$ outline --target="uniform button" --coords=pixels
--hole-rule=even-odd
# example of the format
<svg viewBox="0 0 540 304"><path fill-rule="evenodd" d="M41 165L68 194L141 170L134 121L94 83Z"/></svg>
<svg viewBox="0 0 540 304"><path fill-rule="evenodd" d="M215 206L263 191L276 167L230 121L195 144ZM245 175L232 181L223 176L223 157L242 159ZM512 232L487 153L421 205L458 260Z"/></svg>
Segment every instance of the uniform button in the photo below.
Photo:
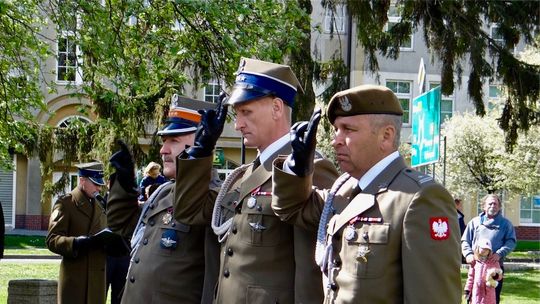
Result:
<svg viewBox="0 0 540 304"><path fill-rule="evenodd" d="M237 227L234 225L233 224L232 230L231 230L233 234L236 234L237 232Z"/></svg>
<svg viewBox="0 0 540 304"><path fill-rule="evenodd" d="M138 258L137 256L134 260L135 263L138 264L140 260L139 256Z"/></svg>
<svg viewBox="0 0 540 304"><path fill-rule="evenodd" d="M148 243L148 239L145 238L143 241L143 245L147 245Z"/></svg>
<svg viewBox="0 0 540 304"><path fill-rule="evenodd" d="M170 225L173 227L177 226L176 225L176 223L174 222Z"/></svg>
<svg viewBox="0 0 540 304"><path fill-rule="evenodd" d="M233 250L230 246L227 250L227 254L228 256L232 256L233 254Z"/></svg>
<svg viewBox="0 0 540 304"><path fill-rule="evenodd" d="M129 279L132 284L133 282L134 284L135 280L134 276L130 276L130 279Z"/></svg>
<svg viewBox="0 0 540 304"><path fill-rule="evenodd" d="M230 273L228 269L225 269L223 273L224 277L228 278L230 275Z"/></svg>
<svg viewBox="0 0 540 304"><path fill-rule="evenodd" d="M154 226L155 222L154 220L150 220L149 223L150 226Z"/></svg>
<svg viewBox="0 0 540 304"><path fill-rule="evenodd" d="M263 208L261 207L263 206L259 205L256 207L257 211L261 212Z"/></svg>
<svg viewBox="0 0 540 304"><path fill-rule="evenodd" d="M336 291L337 289L337 285L333 283L331 285L330 283L330 288L332 291Z"/></svg>
<svg viewBox="0 0 540 304"><path fill-rule="evenodd" d="M336 267L340 267L342 264L341 260L336 260L335 259L334 264Z"/></svg>

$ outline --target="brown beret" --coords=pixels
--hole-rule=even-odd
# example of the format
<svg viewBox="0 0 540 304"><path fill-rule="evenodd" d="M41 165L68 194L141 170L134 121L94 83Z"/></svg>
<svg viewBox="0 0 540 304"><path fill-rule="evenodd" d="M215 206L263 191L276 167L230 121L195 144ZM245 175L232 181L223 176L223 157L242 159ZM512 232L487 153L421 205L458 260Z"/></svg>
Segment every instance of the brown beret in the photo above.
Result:
<svg viewBox="0 0 540 304"><path fill-rule="evenodd" d="M399 101L394 93L389 89L387 87L375 85L362 85L336 93L331 99L327 108L327 116L332 125L337 116L350 116L366 114L379 114L404 115Z"/></svg>

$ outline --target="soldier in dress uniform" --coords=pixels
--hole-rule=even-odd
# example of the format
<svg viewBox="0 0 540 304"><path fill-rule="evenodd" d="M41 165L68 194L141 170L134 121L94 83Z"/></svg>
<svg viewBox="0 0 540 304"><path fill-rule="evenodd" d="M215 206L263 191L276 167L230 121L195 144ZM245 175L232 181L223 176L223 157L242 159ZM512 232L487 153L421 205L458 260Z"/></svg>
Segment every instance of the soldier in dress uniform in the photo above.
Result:
<svg viewBox="0 0 540 304"><path fill-rule="evenodd" d="M170 180L157 188L140 208L137 199L138 195L133 161L130 153L125 144L121 144L121 149L110 158L111 165L117 170L111 176L111 188L109 196L107 217L110 229L126 237L131 237L131 259L121 303L158 303L162 304L173 303L201 303L205 281L205 258L218 260L217 252L213 255L205 253L205 239L208 228L206 225L194 225L190 222L174 218L175 183L182 179L191 179L190 175L179 175L176 169L176 157L188 146L193 145L195 132L201 117L197 110L214 106L216 105L182 97L175 96L168 115L167 125L157 133L162 139L161 153L164 168L163 173ZM207 180L205 187L219 187L215 180ZM214 235L213 243L218 244ZM206 263L211 264L208 259Z"/></svg>
<svg viewBox="0 0 540 304"><path fill-rule="evenodd" d="M323 270L325 283L325 303L460 303L460 273L459 240L460 233L453 201L448 191L429 176L408 168L398 151L403 111L394 93L386 87L371 85L362 85L335 94L330 101L327 110L327 117L335 130L333 145L340 168L346 173L339 178L330 189L313 189L311 175L304 172L296 172L293 166L291 175L281 169L290 167L290 160L278 159L274 164L274 193L272 207L282 220L302 226L320 223L316 248L316 260ZM309 129L291 129L293 136L299 139L293 150L308 150L314 146L316 127L320 116L313 114ZM293 152L290 159L294 165L300 154Z"/></svg>
<svg viewBox="0 0 540 304"><path fill-rule="evenodd" d="M208 111L203 114L201 127L196 136L195 145L187 149L178 160L179 174L189 174L193 178L180 180L177 184L178 204L174 209L179 215L206 223L212 218L211 224L221 243L219 280L215 290L214 303L321 303L323 294L320 273L313 260L313 249L305 245L315 241L316 224L304 230L280 221L271 210L272 180L272 162L279 154L289 154L291 150L289 131L291 123L291 113L296 93L301 87L296 77L289 66L245 58L241 62L231 96L221 104L218 111ZM243 134L245 146L257 148L259 153L254 163L244 165L233 171L224 182L218 194L204 186L208 181L212 164L212 152L222 131L227 111L227 105L232 105L235 112L235 128ZM338 174L331 162L317 157L314 184L323 187L331 186Z"/></svg>
<svg viewBox="0 0 540 304"><path fill-rule="evenodd" d="M106 227L106 216L103 208L95 198L105 184L103 178L103 165L97 161L78 165L78 185L73 191L61 197L55 202L50 219L48 233L46 240L47 247L52 251L62 256L58 285L58 303L81 303L96 304L105 303L106 297L105 269L106 265L106 254L102 245L96 244L89 238Z"/></svg>

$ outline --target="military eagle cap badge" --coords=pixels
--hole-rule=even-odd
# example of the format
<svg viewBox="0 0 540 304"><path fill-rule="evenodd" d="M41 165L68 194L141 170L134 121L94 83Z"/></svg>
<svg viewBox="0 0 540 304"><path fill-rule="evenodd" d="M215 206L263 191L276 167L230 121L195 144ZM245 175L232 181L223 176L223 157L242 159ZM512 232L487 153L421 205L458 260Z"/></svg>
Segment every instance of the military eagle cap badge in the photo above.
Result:
<svg viewBox="0 0 540 304"><path fill-rule="evenodd" d="M435 240L444 240L448 239L450 235L450 231L449 222L447 217L431 217L429 220L429 225L431 233L431 238Z"/></svg>
<svg viewBox="0 0 540 304"><path fill-rule="evenodd" d="M339 98L339 102L341 107L343 111L347 112L351 110L352 108L352 106L347 96L343 96Z"/></svg>

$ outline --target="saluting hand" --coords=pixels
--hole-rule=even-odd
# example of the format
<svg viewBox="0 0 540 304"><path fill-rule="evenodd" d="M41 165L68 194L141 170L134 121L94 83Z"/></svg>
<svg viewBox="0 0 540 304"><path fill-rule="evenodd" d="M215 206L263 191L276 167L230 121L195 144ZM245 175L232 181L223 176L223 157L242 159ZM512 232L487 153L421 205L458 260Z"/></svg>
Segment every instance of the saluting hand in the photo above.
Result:
<svg viewBox="0 0 540 304"><path fill-rule="evenodd" d="M313 173L313 166L316 144L316 135L319 122L321 118L321 110L317 108L312 115L309 122L297 122L292 126L290 131L292 150L292 157L291 162L288 163L289 168L298 176L303 177Z"/></svg>
<svg viewBox="0 0 540 304"><path fill-rule="evenodd" d="M223 130L226 119L228 107L227 103L228 97L226 93L222 91L219 97L219 101L216 109L203 110L199 110L201 117L201 122L198 127L195 137L194 146L188 148L186 152L190 157L197 158L207 157L211 155L214 148Z"/></svg>
<svg viewBox="0 0 540 304"><path fill-rule="evenodd" d="M119 139L116 143L120 146L120 150L114 153L109 160L111 164L116 170L115 176L111 176L111 186L116 178L120 184L126 192L137 192L137 188L135 180L134 163L132 156L125 142Z"/></svg>

